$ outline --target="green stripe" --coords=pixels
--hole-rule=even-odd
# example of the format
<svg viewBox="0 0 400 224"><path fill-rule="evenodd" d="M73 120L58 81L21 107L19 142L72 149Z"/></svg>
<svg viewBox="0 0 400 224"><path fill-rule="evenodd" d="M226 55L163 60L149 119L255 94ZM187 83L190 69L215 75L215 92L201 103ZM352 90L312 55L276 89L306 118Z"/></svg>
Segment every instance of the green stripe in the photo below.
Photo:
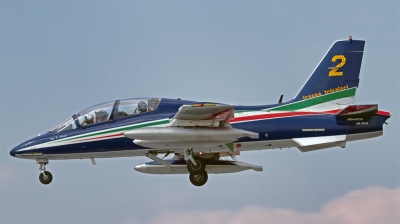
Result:
<svg viewBox="0 0 400 224"><path fill-rule="evenodd" d="M253 112L258 110L234 110L234 114L238 114L248 112Z"/></svg>
<svg viewBox="0 0 400 224"><path fill-rule="evenodd" d="M319 96L311 99L304 100L289 104L272 108L266 110L270 111L293 111L298 110L309 107L327 102L336 100L347 97L355 96L356 90L356 88L351 88L349 89L337 92Z"/></svg>
<svg viewBox="0 0 400 224"><path fill-rule="evenodd" d="M133 129L145 127L159 125L164 124L168 124L169 122L168 118L167 120L163 120L155 122L142 124L135 125L124 127L119 128L112 130L106 130L101 132L90 134L88 134L76 137L70 139L66 139L62 141L59 142L61 142L73 140L89 137L101 135L106 134L123 131L131 130Z"/></svg>

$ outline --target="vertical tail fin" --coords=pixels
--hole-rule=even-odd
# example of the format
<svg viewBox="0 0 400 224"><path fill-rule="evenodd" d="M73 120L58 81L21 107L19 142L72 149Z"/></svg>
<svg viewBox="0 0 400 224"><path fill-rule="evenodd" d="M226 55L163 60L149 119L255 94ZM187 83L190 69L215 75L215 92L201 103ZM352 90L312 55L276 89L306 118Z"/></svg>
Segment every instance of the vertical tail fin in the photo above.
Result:
<svg viewBox="0 0 400 224"><path fill-rule="evenodd" d="M292 111L299 110L318 111L338 109L343 108L350 104L354 104L356 90L359 83L359 77L365 41L361 40L354 40L350 39L337 41L333 43L333 44L319 64L310 76L294 99L281 106L268 109L271 111Z"/></svg>
<svg viewBox="0 0 400 224"><path fill-rule="evenodd" d="M355 95L359 82L359 77L365 42L361 40L352 40L350 36L350 40L342 40L334 42L322 60L308 79L293 101L303 101L311 99L315 100L309 105L315 107L312 109L320 110L335 109L343 105L353 104L355 99Z"/></svg>
<svg viewBox="0 0 400 224"><path fill-rule="evenodd" d="M294 99L280 106L269 109L270 110L283 110L290 111L299 110L318 111L338 109L354 103L355 96L358 85L362 58L364 51L364 47L365 41L361 40L352 40L351 38L348 40L340 40L335 42L328 51L317 67L300 90Z"/></svg>

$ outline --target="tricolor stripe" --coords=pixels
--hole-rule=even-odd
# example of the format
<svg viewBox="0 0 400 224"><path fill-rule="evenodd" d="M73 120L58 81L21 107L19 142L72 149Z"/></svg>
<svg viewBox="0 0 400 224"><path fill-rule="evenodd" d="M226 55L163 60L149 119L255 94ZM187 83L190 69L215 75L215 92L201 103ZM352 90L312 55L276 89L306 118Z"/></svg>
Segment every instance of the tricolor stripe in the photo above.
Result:
<svg viewBox="0 0 400 224"><path fill-rule="evenodd" d="M234 119L230 120L230 123L234 123L245 122L261 120L274 119L290 117L303 116L315 115L330 114L335 114L339 111L340 111L338 108L337 110L333 110L322 112L304 112L300 111L298 112L291 112L293 111L278 113L273 113L265 112L264 114L260 114L248 116L236 117Z"/></svg>
<svg viewBox="0 0 400 224"><path fill-rule="evenodd" d="M108 135L95 137L83 139L71 141L72 143L79 142L87 141L96 140L101 140L108 139L116 137L123 137L123 133L115 133L117 134L112 134Z"/></svg>
<svg viewBox="0 0 400 224"><path fill-rule="evenodd" d="M139 128L154 126L164 126L169 123L169 118L159 120L147 122L115 128L93 132L76 136L67 137L60 139L33 146L35 148L44 148L65 145L95 141L124 137L123 134L125 131L134 129ZM33 149L32 147L26 147L17 151L22 151L26 150Z"/></svg>
<svg viewBox="0 0 400 224"><path fill-rule="evenodd" d="M324 103L331 101L333 101L344 98L349 97L355 96L357 87L353 87L348 89L337 92L327 94L319 96L309 99L298 101L284 105L266 109L264 110L271 111L294 111L303 109L309 107Z"/></svg>

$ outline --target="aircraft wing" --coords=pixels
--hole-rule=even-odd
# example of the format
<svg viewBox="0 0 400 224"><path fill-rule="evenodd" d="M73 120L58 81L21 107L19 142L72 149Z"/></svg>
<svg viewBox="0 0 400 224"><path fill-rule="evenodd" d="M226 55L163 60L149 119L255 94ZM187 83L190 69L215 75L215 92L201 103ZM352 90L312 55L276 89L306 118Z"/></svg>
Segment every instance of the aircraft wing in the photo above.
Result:
<svg viewBox="0 0 400 224"><path fill-rule="evenodd" d="M126 131L124 134L125 137L133 139L135 144L150 148L162 150L169 149L202 148L221 146L221 152L232 150L227 144L231 143L242 137L258 138L259 134L253 132L232 128L228 121L234 117L234 113L233 106L229 105L207 104L193 104L191 105L183 105L171 120L167 127L149 127Z"/></svg>

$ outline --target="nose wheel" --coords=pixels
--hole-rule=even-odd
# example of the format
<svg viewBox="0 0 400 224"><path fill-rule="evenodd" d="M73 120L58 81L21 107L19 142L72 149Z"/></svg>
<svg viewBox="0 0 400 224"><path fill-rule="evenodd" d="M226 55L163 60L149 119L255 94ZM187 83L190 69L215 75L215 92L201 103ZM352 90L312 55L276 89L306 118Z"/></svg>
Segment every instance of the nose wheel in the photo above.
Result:
<svg viewBox="0 0 400 224"><path fill-rule="evenodd" d="M51 173L47 171L43 171L39 176L39 179L41 183L46 185L50 183L51 182L53 178Z"/></svg>
<svg viewBox="0 0 400 224"><path fill-rule="evenodd" d="M52 174L48 171L46 171L46 164L48 164L48 159L36 159L37 163L40 165L39 169L41 172L40 176L39 174L39 179L41 183L46 185L50 183L52 183L51 182L53 178Z"/></svg>

